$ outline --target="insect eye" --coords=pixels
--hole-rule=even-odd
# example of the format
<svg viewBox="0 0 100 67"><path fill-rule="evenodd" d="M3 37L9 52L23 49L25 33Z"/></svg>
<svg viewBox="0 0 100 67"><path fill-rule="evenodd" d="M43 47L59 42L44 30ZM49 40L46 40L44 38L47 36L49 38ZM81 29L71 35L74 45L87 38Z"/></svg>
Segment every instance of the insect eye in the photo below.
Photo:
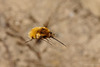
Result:
<svg viewBox="0 0 100 67"><path fill-rule="evenodd" d="M48 32L51 34L52 34L52 32Z"/></svg>
<svg viewBox="0 0 100 67"><path fill-rule="evenodd" d="M48 36L43 36L43 38L46 38Z"/></svg>

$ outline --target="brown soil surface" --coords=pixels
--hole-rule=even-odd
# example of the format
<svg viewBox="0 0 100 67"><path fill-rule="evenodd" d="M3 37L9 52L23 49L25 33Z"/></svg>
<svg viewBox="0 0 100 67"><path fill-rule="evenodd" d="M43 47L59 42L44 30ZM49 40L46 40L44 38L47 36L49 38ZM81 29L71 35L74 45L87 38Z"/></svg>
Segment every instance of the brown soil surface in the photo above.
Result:
<svg viewBox="0 0 100 67"><path fill-rule="evenodd" d="M83 7L82 3L78 0L18 0L0 0L0 67L100 67L100 21L99 17L97 17L88 10ZM47 23L48 21L49 23L49 29L56 34L56 38L57 38L65 44L68 46L66 47L62 46L61 44L53 40L48 40L54 44L52 46L49 44L43 41L39 43L36 42L36 40L34 40L26 44L25 41L30 39L28 37L28 32L33 28L37 26L41 26L40 27ZM27 46L30 45L31 47Z"/></svg>

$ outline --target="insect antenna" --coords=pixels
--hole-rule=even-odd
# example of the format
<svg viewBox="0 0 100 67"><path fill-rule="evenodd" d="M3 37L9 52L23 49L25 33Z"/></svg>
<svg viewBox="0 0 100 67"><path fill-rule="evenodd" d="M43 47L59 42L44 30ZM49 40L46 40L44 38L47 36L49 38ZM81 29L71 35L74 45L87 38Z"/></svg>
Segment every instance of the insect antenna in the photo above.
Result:
<svg viewBox="0 0 100 67"><path fill-rule="evenodd" d="M26 43L27 43L33 40L34 39L31 39L25 42Z"/></svg>
<svg viewBox="0 0 100 67"><path fill-rule="evenodd" d="M50 37L57 41L61 44L65 46L66 48L67 46L59 40L54 37Z"/></svg>

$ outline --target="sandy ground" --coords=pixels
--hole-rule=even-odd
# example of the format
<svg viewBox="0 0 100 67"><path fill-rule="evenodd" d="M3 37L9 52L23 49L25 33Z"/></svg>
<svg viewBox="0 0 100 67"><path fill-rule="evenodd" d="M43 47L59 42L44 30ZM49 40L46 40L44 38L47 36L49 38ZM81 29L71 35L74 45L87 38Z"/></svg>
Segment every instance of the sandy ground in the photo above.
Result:
<svg viewBox="0 0 100 67"><path fill-rule="evenodd" d="M0 67L99 67L100 65L100 19L93 14L88 10L82 7L82 6L79 0L18 0L0 0ZM61 44L53 40L48 40L53 43L53 46L43 41L39 43L36 43L36 40L34 40L26 44L24 42L27 40L29 40L28 36L28 32L34 27L39 26L41 27L42 26L49 21L49 28L52 32L56 34L56 38L57 38L65 44L68 46L66 47L62 46ZM31 47L27 46L30 45Z"/></svg>

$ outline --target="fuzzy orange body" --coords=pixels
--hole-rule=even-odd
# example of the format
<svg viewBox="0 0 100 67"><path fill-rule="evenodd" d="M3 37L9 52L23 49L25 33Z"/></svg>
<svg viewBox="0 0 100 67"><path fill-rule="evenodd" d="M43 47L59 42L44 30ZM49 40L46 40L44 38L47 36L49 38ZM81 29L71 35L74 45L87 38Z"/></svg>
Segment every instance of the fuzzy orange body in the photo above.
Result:
<svg viewBox="0 0 100 67"><path fill-rule="evenodd" d="M32 29L29 33L29 37L32 39L39 39L40 37L44 38L48 38L52 35L50 35L50 30L48 28L44 27L36 27Z"/></svg>
<svg viewBox="0 0 100 67"><path fill-rule="evenodd" d="M48 42L47 38L53 38L54 39L63 45L66 46L66 45L54 37L54 33L53 35L52 33L48 28L44 27L36 27L32 29L28 34L30 38L31 39L25 42L26 43L32 40L33 39L38 39L36 40L42 39L46 39ZM48 43L50 44L49 41ZM51 45L52 45L52 44L51 43Z"/></svg>

